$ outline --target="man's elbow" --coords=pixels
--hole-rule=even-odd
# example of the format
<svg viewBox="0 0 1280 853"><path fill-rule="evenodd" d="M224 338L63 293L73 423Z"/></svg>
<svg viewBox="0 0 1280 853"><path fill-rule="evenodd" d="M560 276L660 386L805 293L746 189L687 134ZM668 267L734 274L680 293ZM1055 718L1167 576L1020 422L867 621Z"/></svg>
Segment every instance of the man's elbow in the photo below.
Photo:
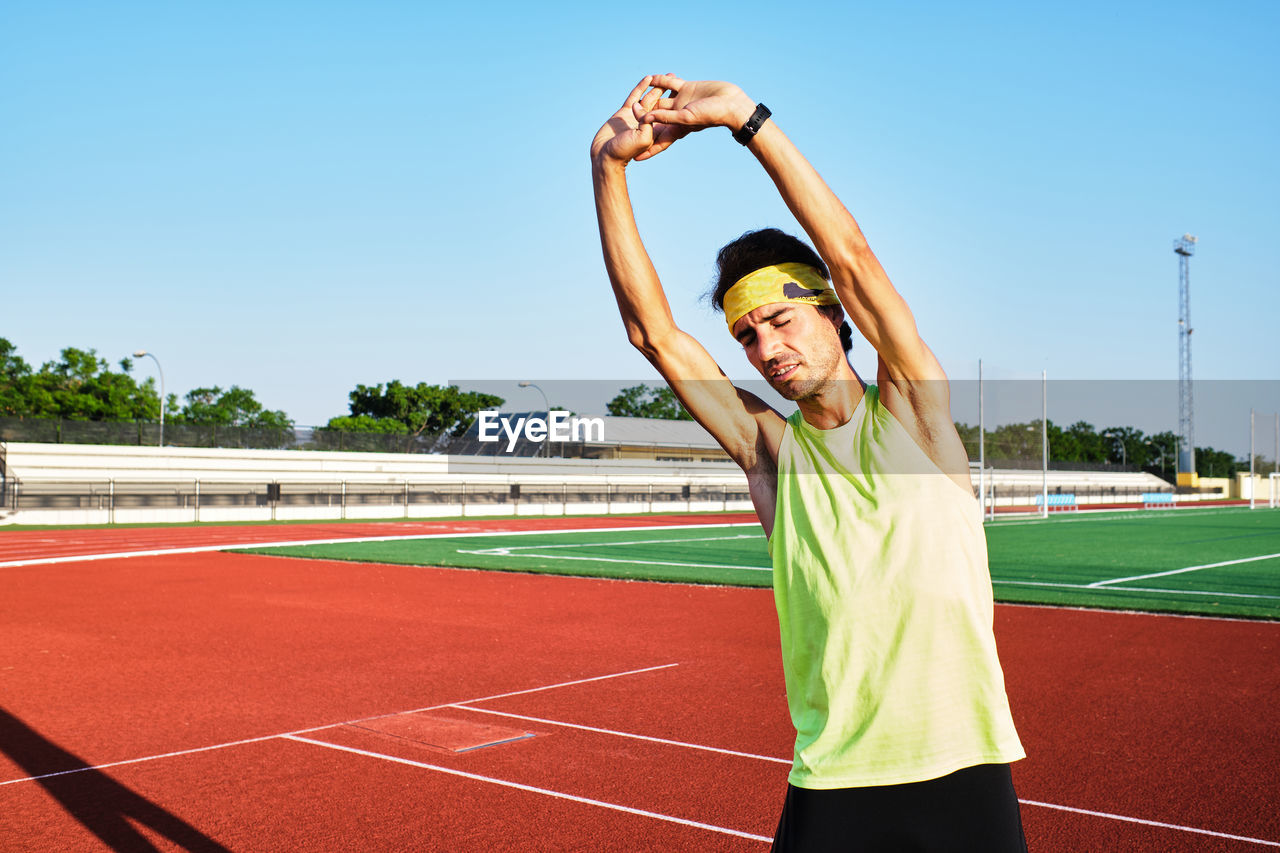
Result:
<svg viewBox="0 0 1280 853"><path fill-rule="evenodd" d="M664 342L669 339L667 335L656 333L637 324L628 324L627 332L630 343L651 363L657 360L664 348Z"/></svg>

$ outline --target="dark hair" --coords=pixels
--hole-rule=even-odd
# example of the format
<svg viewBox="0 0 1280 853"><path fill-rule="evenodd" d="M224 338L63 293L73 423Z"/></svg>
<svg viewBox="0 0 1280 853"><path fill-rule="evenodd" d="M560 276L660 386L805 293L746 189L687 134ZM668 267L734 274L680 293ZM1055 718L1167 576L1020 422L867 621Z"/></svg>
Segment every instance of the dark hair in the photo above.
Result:
<svg viewBox="0 0 1280 853"><path fill-rule="evenodd" d="M817 252L801 240L776 228L766 228L747 232L719 249L716 261L716 283L707 295L716 309L722 313L725 294L738 280L757 269L783 263L802 263L815 267L824 279L830 280L829 271ZM839 330L841 345L847 354L852 348L852 330L848 322L843 321Z"/></svg>

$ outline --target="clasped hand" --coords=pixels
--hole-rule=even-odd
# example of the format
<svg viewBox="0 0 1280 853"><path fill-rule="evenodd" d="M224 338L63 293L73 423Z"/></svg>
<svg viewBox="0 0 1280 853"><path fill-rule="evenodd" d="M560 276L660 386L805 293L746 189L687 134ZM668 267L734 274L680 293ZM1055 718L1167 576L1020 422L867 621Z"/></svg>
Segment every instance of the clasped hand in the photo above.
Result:
<svg viewBox="0 0 1280 853"><path fill-rule="evenodd" d="M596 134L591 146L592 162L598 165L608 161L624 164L632 160L645 160L655 156L689 133L717 126L737 129L747 122L756 106L738 86L720 81L686 81L671 74L646 76L633 88L620 109L611 116Z"/></svg>

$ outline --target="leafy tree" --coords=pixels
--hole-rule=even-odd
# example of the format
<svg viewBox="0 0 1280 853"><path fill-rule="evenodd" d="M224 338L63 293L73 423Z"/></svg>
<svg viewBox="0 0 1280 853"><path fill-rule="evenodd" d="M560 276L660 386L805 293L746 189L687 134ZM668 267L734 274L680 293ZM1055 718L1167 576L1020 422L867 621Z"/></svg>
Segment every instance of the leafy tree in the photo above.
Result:
<svg viewBox="0 0 1280 853"><path fill-rule="evenodd" d="M680 404L673 391L667 385L655 387L642 384L624 389L605 405L610 416L622 416L676 420L693 420Z"/></svg>
<svg viewBox="0 0 1280 853"><path fill-rule="evenodd" d="M284 411L276 410L266 410L256 398L252 390L233 385L224 391L220 386L193 389L186 394L186 403L174 417L172 422L199 425L219 425L254 428L292 428L293 422Z"/></svg>
<svg viewBox="0 0 1280 853"><path fill-rule="evenodd" d="M17 353L16 347L5 338L0 338L0 415L9 416L18 416L29 414L28 397L29 399L32 372L30 367Z"/></svg>
<svg viewBox="0 0 1280 853"><path fill-rule="evenodd" d="M384 384L380 383L374 386L358 385L349 395L351 417L394 421L404 426L403 432L416 436L425 432L432 435L447 434L454 437L462 436L475 421L477 411L502 406L503 398L494 395L475 392L462 392L456 385L442 386L419 383L415 386L407 386L396 379ZM388 432L398 431L386 425Z"/></svg>
<svg viewBox="0 0 1280 853"><path fill-rule="evenodd" d="M1210 447L1196 447L1195 462L1196 473L1202 477L1232 477L1237 470L1248 470L1248 462L1247 455L1243 462L1238 462L1233 454ZM1259 467L1257 470L1266 470Z"/></svg>
<svg viewBox="0 0 1280 853"><path fill-rule="evenodd" d="M133 363L127 358L120 361L120 372L111 371L106 361L97 357L96 351L69 347L61 351L59 360L45 363L35 372L17 353L16 347L8 340L0 338L0 415L104 421L126 421L158 416L160 402L151 379L140 385L129 374Z"/></svg>
<svg viewBox="0 0 1280 853"><path fill-rule="evenodd" d="M1178 437L1171 431L1164 431L1147 437L1146 445L1148 452L1148 468L1154 473L1159 472L1159 476L1166 479L1171 479L1176 472L1177 461L1176 454L1178 443Z"/></svg>
<svg viewBox="0 0 1280 853"><path fill-rule="evenodd" d="M1107 460L1115 464L1126 464L1141 469L1147 467L1150 457L1150 450L1146 437L1141 430L1131 427L1109 427L1103 431L1102 436L1108 443L1109 449Z"/></svg>
<svg viewBox="0 0 1280 853"><path fill-rule="evenodd" d="M331 418L325 428L345 432L396 434L406 434L410 432L409 427L400 421L392 418L378 418L367 415L343 416Z"/></svg>

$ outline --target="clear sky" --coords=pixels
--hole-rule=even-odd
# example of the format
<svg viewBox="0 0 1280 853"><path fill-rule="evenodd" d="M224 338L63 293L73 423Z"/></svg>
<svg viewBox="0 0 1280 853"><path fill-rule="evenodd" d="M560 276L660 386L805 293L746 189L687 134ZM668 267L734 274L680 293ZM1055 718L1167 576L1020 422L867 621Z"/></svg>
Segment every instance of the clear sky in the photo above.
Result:
<svg viewBox="0 0 1280 853"><path fill-rule="evenodd" d="M656 376L626 342L599 256L586 152L592 135L639 78L652 71L731 80L764 103L851 208L950 376L973 379L980 357L990 378L1177 379L1177 265L1171 241L1187 231L1201 239L1193 263L1194 362L1197 379L1279 379L1280 66L1274 46L1280 15L1276 3L721 3L688 5L369 2L80 2L9 0L0 11L0 331L36 366L71 344L115 360L143 347L159 355L170 392L237 383L305 425L343 414L355 383L481 380L507 384L509 405L534 409L542 400L517 379L638 381ZM719 130L693 136L629 172L640 225L678 317L734 378L754 375L719 319L701 302L717 247L745 230L768 225L798 229L754 159ZM874 375L874 354L859 341L852 361L863 376ZM1258 399L1259 410L1280 409L1280 400Z"/></svg>

